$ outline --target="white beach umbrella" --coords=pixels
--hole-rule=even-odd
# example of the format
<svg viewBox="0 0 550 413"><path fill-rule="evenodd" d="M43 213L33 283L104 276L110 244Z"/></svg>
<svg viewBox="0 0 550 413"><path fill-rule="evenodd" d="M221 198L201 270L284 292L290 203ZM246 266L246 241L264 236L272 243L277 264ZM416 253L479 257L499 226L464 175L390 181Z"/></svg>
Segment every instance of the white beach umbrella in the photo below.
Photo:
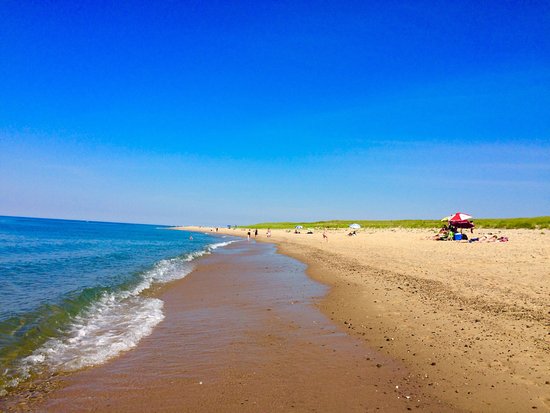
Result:
<svg viewBox="0 0 550 413"><path fill-rule="evenodd" d="M299 225L295 226L295 229L303 229L303 226L302 225Z"/></svg>
<svg viewBox="0 0 550 413"><path fill-rule="evenodd" d="M362 227L358 224L356 223L352 223L354 224L349 225L349 228L354 229L359 229Z"/></svg>

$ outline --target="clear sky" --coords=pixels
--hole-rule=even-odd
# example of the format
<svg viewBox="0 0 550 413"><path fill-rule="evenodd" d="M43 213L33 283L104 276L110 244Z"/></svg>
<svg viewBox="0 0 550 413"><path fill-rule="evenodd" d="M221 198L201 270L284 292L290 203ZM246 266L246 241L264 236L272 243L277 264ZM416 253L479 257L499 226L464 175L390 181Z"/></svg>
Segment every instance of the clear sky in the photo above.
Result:
<svg viewBox="0 0 550 413"><path fill-rule="evenodd" d="M481 218L550 215L550 2L542 1L208 1L119 2L115 1L14 1L0 1L0 214L166 224L239 224L283 220L438 218L460 210Z"/></svg>

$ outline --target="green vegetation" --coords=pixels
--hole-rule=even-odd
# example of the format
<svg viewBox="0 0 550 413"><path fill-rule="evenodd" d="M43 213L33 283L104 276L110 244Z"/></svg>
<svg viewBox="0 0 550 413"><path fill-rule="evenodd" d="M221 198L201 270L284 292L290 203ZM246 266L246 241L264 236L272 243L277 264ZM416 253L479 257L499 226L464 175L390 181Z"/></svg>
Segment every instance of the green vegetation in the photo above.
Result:
<svg viewBox="0 0 550 413"><path fill-rule="evenodd" d="M488 228L518 229L550 229L550 216L544 216L540 217L524 218L488 219L484 219L474 220L476 226Z"/></svg>
<svg viewBox="0 0 550 413"><path fill-rule="evenodd" d="M433 228L440 227L443 223L439 220L382 220L378 221L374 220L332 220L330 221L304 222L284 222L262 223L245 226L241 226L241 228L253 228L264 229L268 228L275 229L293 229L298 225L302 225L304 229L311 228L346 228L353 223L357 223L364 228ZM473 220L477 228L517 229L550 229L550 216L541 216L543 217L521 218L507 218L501 219L497 218L485 219L475 219Z"/></svg>

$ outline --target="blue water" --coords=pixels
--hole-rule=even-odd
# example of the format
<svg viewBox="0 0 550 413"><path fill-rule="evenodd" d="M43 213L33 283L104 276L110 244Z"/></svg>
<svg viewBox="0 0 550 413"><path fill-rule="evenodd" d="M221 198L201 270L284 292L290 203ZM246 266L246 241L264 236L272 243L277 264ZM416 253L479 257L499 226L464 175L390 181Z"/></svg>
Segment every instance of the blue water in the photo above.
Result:
<svg viewBox="0 0 550 413"><path fill-rule="evenodd" d="M100 363L133 347L163 319L162 301L154 297L154 290L161 284L184 277L193 269L193 260L230 240L205 234L193 233L175 231L158 226L10 217L0 217L0 395L16 387L22 381L47 372L68 371Z"/></svg>

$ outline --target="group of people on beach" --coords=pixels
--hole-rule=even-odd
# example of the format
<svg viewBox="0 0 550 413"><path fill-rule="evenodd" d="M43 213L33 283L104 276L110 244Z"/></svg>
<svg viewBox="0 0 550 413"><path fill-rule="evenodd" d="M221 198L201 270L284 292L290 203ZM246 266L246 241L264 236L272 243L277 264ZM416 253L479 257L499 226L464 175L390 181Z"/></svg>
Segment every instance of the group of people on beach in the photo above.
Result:
<svg viewBox="0 0 550 413"><path fill-rule="evenodd" d="M468 240L468 236L461 232L457 232L460 230L451 224L448 225L443 225L439 231L436 235L432 237L433 240L440 241L455 240L455 234L461 233L460 240ZM470 231L473 235L473 226Z"/></svg>
<svg viewBox="0 0 550 413"><path fill-rule="evenodd" d="M469 239L467 235L457 228L450 224L448 225L443 225L437 234L431 237L432 240L441 241L455 240L459 241L472 243L473 242L507 242L509 237L502 236L500 237L494 234L485 235L480 237L473 237ZM473 228L474 227L470 228L470 233L473 234ZM458 233L460 236L456 237Z"/></svg>
<svg viewBox="0 0 550 413"><path fill-rule="evenodd" d="M327 229L325 228L322 235L325 242L328 242L328 236ZM247 231L247 240L250 241L252 236L252 232L249 228ZM270 238L272 234L270 228L268 228L266 234L266 238ZM255 229L253 233L255 239L258 235L258 229ZM299 233L296 229L294 233ZM353 235L356 235L355 230Z"/></svg>
<svg viewBox="0 0 550 413"><path fill-rule="evenodd" d="M248 229L247 234L247 240L250 241L251 237L252 234L250 229ZM271 232L270 228L268 228L266 234L266 235L269 239L271 236ZM255 229L254 232L254 238L257 238L258 234L258 229Z"/></svg>
<svg viewBox="0 0 550 413"><path fill-rule="evenodd" d="M247 234L247 240L250 241L251 237L251 231L252 230L248 229ZM255 229L254 232L254 237L255 239L258 235L258 229Z"/></svg>

